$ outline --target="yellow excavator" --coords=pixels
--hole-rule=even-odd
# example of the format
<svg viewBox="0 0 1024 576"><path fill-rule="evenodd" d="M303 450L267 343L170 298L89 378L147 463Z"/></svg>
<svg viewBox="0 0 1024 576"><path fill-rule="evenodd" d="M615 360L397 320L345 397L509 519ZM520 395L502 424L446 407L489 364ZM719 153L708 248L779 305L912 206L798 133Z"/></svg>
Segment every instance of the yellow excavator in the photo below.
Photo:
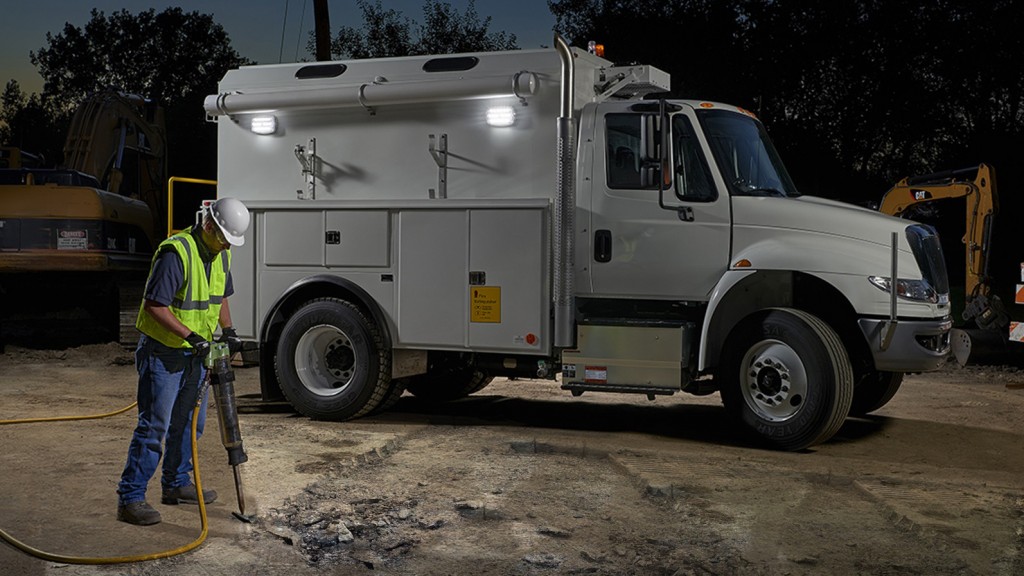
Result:
<svg viewBox="0 0 1024 576"><path fill-rule="evenodd" d="M879 211L890 215L914 219L934 207L934 202L945 200L963 198L966 205L966 225L963 240L965 255L965 298L962 319L969 324L954 330L952 346L955 358L961 365L989 360L1001 356L1004 350L1009 317L1002 302L992 291L992 281L988 271L995 215L999 212L994 168L985 164L973 167L904 178L883 195Z"/></svg>
<svg viewBox="0 0 1024 576"><path fill-rule="evenodd" d="M120 331L120 290L129 282L143 282L166 214L166 141L162 108L147 99L109 89L89 95L75 112L65 140L63 165L57 168L41 168L28 161L32 156L10 146L0 151L0 254L0 318L31 316L25 323L43 338L47 330L76 315L71 310L80 310L94 319L89 325L117 341Z"/></svg>
<svg viewBox="0 0 1024 576"><path fill-rule="evenodd" d="M39 155L26 152L15 147L10 147L4 146L0 148L0 169L16 169L24 167L39 167L43 166L44 162L43 158Z"/></svg>

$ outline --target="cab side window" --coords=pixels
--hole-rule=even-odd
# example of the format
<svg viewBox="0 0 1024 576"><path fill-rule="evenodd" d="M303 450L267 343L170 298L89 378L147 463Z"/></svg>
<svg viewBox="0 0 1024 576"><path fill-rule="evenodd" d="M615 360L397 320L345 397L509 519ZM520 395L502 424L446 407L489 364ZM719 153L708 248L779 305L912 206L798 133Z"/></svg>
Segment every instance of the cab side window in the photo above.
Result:
<svg viewBox="0 0 1024 576"><path fill-rule="evenodd" d="M673 124L674 180L676 196L681 200L699 202L714 201L717 196L706 160L689 118L682 114L677 114L673 120Z"/></svg>
<svg viewBox="0 0 1024 576"><path fill-rule="evenodd" d="M606 159L608 188L617 189L658 189L659 162L650 158L645 162L642 143L645 136L643 125L645 118L657 120L657 115L625 114L606 114ZM694 202L707 202L715 200L717 196L706 160L690 119L683 114L675 114L672 124L672 178L675 194L679 200ZM650 122L645 135L653 140L649 146L656 146L659 138L654 130L655 123Z"/></svg>
<svg viewBox="0 0 1024 576"><path fill-rule="evenodd" d="M640 162L640 130L641 114L607 114L606 119L606 153L607 181L610 188L642 189Z"/></svg>

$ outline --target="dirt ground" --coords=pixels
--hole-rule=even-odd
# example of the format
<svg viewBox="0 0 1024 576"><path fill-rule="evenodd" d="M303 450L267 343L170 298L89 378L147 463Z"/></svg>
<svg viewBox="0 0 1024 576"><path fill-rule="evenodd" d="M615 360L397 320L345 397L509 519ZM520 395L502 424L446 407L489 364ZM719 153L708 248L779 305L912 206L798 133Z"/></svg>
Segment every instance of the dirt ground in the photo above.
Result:
<svg viewBox="0 0 1024 576"><path fill-rule="evenodd" d="M0 574L109 575L475 574L802 575L835 574L896 575L1024 574L1024 388L1024 372L1009 367L951 367L940 372L909 377L893 401L869 419L849 419L833 441L801 453L778 453L755 448L726 419L717 396L658 398L589 394L576 399L550 382L499 380L466 400L431 407L407 395L389 412L345 423L315 422L295 414L287 405L260 403L257 368L237 368L242 433L250 460L241 467L252 525L237 521L233 482L212 412L200 449L201 481L221 495L208 509L210 535L196 550L161 560L117 565L78 565L36 559L6 544L0 544ZM197 507L159 505L157 480L150 485L150 501L164 515L162 524L139 528L115 521L115 489L136 415L131 411L105 419L1 426L0 528L29 545L63 556L112 557L156 552L186 545L200 534ZM9 347L0 357L0 419L101 413L133 402L136 378L130 353L114 343L53 351Z"/></svg>

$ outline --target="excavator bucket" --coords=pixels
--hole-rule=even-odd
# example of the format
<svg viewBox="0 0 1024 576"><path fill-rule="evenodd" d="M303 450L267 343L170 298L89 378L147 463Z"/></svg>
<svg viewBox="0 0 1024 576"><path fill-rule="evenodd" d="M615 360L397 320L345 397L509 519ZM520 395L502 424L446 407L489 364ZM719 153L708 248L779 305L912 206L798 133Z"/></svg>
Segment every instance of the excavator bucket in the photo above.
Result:
<svg viewBox="0 0 1024 576"><path fill-rule="evenodd" d="M999 364L1005 363L1009 354L1006 341L1000 333L994 331L974 328L970 329L960 329L954 328L951 332L951 345L954 357L959 365L963 366L969 363L972 365Z"/></svg>

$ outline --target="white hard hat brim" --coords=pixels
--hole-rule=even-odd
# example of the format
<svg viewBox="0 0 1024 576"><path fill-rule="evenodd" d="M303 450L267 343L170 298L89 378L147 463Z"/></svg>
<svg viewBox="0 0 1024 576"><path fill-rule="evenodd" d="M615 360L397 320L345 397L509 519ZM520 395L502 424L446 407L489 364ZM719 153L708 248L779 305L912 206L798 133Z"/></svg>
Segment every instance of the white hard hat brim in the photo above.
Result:
<svg viewBox="0 0 1024 576"><path fill-rule="evenodd" d="M214 218L213 221L224 237L228 242L231 246L235 246L239 247L244 245L244 236L237 236L232 234L228 231Z"/></svg>

